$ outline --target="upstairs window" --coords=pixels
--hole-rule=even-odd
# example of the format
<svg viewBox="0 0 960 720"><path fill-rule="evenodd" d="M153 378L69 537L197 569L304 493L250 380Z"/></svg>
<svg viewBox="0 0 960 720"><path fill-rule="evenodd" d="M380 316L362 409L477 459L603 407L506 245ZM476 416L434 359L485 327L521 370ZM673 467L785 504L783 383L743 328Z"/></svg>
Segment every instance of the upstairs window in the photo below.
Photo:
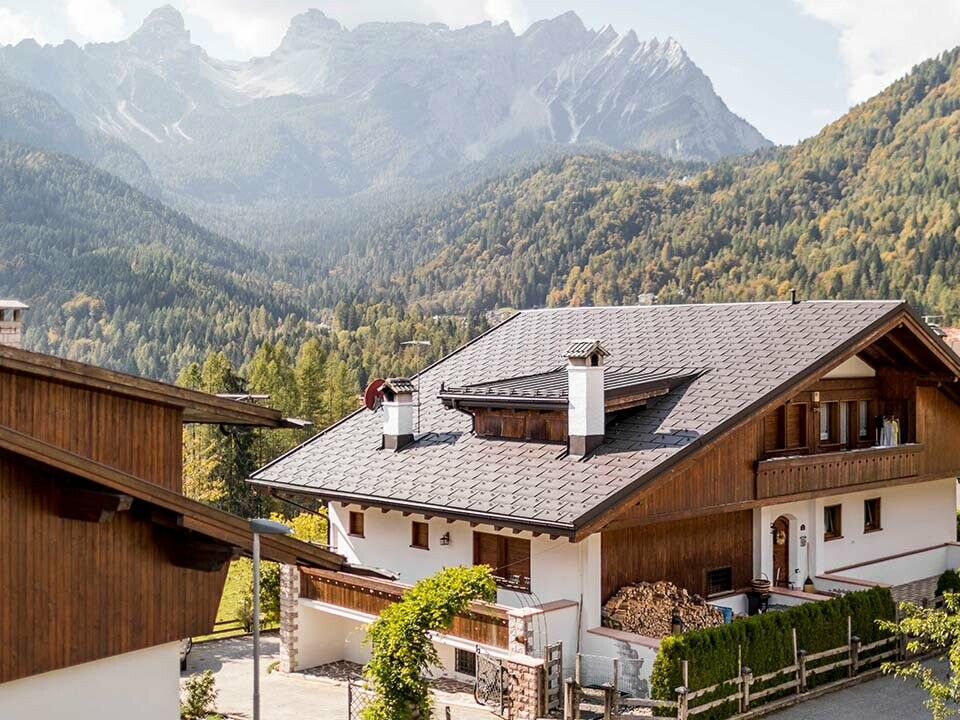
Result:
<svg viewBox="0 0 960 720"><path fill-rule="evenodd" d="M872 532L881 530L881 502L880 498L872 498L864 501L864 532Z"/></svg>
<svg viewBox="0 0 960 720"><path fill-rule="evenodd" d="M839 412L839 403L835 402L825 402L820 404L820 444L836 444L838 440Z"/></svg>
<svg viewBox="0 0 960 720"><path fill-rule="evenodd" d="M424 522L413 521L411 528L411 547L422 549L429 549L429 525Z"/></svg>
<svg viewBox="0 0 960 720"><path fill-rule="evenodd" d="M841 402L839 405L839 441L842 446L848 446L850 439L850 434L851 402Z"/></svg>
<svg viewBox="0 0 960 720"><path fill-rule="evenodd" d="M860 400L858 403L858 439L861 441L869 441L869 409L870 405L868 400Z"/></svg>
<svg viewBox="0 0 960 720"><path fill-rule="evenodd" d="M824 540L830 540L842 537L842 526L841 505L833 505L824 508Z"/></svg>
<svg viewBox="0 0 960 720"><path fill-rule="evenodd" d="M488 565L491 569L499 587L526 592L530 590L530 541L526 539L480 532L474 532L474 565Z"/></svg>
<svg viewBox="0 0 960 720"><path fill-rule="evenodd" d="M364 513L350 510L348 528L349 535L357 537L364 537Z"/></svg>

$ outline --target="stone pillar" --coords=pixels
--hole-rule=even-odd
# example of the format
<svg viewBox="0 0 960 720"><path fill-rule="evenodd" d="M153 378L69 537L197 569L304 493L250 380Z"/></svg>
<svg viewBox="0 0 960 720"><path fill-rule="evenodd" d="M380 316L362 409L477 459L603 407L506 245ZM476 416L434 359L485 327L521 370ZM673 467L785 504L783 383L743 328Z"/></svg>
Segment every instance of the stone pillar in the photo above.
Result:
<svg viewBox="0 0 960 720"><path fill-rule="evenodd" d="M542 614L542 609L529 607L508 610L508 651L513 654L524 655L530 655L534 647L534 625L533 620L535 616Z"/></svg>
<svg viewBox="0 0 960 720"><path fill-rule="evenodd" d="M504 679L504 690L503 694L504 704L503 717L507 720L535 720L543 715L544 681L544 664L542 660L523 655L512 655L503 661Z"/></svg>
<svg viewBox="0 0 960 720"><path fill-rule="evenodd" d="M300 571L298 566L283 564L280 569L280 671L286 673L295 672L298 668L298 616L300 592Z"/></svg>

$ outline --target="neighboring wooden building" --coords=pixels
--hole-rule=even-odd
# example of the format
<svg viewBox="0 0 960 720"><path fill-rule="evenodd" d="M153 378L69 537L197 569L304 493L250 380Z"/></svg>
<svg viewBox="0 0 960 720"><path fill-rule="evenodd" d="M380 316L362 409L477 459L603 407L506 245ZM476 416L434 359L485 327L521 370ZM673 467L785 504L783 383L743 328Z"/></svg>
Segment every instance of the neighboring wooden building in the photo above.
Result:
<svg viewBox="0 0 960 720"><path fill-rule="evenodd" d="M821 302L557 309L522 312L420 373L407 397L385 398L383 416L359 410L251 478L260 486L328 500L333 545L350 560L395 571L407 583L452 564L489 563L501 580L500 604L541 610L536 632L522 633L534 654L547 642L631 661L652 656L658 641L603 628L600 607L618 588L628 583L666 579L741 613L748 608L743 592L753 578L764 574L776 583L778 603L793 604L817 598L799 591L808 576L822 592L886 583L922 596L942 570L960 564L955 535L955 489L960 470L960 358L903 302ZM299 633L287 633L302 665L347 656L362 661L362 648L350 642L368 591L341 577L312 578L299 607ZM401 415L419 406L420 429L401 442L393 435L414 425ZM455 675L460 665L452 650L444 656L446 671ZM492 654L510 649L502 643L487 648Z"/></svg>
<svg viewBox="0 0 960 720"><path fill-rule="evenodd" d="M39 718L172 720L178 716L179 640L212 632L230 558L250 551L252 540L248 522L182 496L182 429L185 422L284 427L286 422L277 411L0 345L0 718ZM263 554L269 559L329 570L342 568L340 555L288 538L264 537Z"/></svg>

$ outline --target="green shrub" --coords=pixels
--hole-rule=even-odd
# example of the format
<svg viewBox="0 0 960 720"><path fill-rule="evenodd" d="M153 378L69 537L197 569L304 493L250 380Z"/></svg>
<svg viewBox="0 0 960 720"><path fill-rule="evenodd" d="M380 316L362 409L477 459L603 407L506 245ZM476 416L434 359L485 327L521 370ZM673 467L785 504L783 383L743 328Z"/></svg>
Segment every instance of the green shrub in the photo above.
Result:
<svg viewBox="0 0 960 720"><path fill-rule="evenodd" d="M202 673L191 675L185 682L181 697L180 712L181 720L205 720L211 716L215 716L215 703L218 692L215 688L215 680L211 670L207 670Z"/></svg>
<svg viewBox="0 0 960 720"><path fill-rule="evenodd" d="M796 629L799 648L811 654L847 644L847 618L851 616L853 634L858 635L864 644L889 636L889 630L881 629L875 621L895 619L895 606L887 588L874 588L826 601L809 603L783 610L737 620L732 623L663 639L657 655L651 676L653 697L666 700L676 700L675 688L681 685L681 661L688 660L688 684L691 691L737 677L739 648L743 666L750 668L756 677L793 663L792 628ZM698 715L701 720L718 720L736 714L736 704L732 703ZM704 703L735 691L735 685L725 686L713 695L704 696L691 705ZM837 673L824 673L810 678L810 686L836 679ZM766 686L778 684L788 678L781 676L770 681ZM753 688L758 691L765 686L757 684ZM661 710L662 715L673 713Z"/></svg>
<svg viewBox="0 0 960 720"><path fill-rule="evenodd" d="M952 569L948 569L940 577L937 584L936 595L941 596L946 592L955 593L960 592L960 573Z"/></svg>
<svg viewBox="0 0 960 720"><path fill-rule="evenodd" d="M280 567L278 563L263 561L260 566L260 596L261 626L279 621L280 611ZM246 558L240 558L234 562L233 570L241 579L241 585L242 589L236 611L235 619L241 624L246 632L252 631L253 597L252 585L253 581L252 559Z"/></svg>

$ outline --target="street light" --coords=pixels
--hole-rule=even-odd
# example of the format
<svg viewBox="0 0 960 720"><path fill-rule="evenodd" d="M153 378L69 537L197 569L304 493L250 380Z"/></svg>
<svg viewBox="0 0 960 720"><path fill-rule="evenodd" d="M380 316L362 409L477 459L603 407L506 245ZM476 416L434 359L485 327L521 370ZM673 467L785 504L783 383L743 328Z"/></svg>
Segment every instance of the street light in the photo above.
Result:
<svg viewBox="0 0 960 720"><path fill-rule="evenodd" d="M259 657L260 613L260 535L286 535L291 533L292 529L286 525L269 519L256 518L249 521L253 532L253 668L254 683L253 696L253 720L260 720Z"/></svg>

